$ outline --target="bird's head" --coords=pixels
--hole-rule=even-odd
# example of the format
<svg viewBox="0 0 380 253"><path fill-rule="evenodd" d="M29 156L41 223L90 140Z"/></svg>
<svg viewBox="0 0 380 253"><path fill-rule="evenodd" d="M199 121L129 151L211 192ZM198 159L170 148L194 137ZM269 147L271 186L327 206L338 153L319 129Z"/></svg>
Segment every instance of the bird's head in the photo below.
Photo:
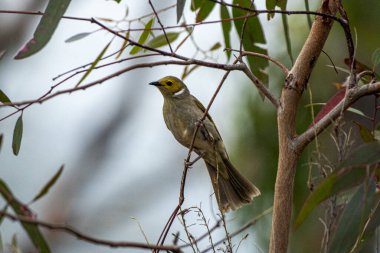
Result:
<svg viewBox="0 0 380 253"><path fill-rule="evenodd" d="M158 88L164 97L164 98L175 97L181 97L181 96L189 94L189 92L186 86L181 80L176 77L172 76L167 76L162 78L157 81L149 83L151 85L158 87Z"/></svg>

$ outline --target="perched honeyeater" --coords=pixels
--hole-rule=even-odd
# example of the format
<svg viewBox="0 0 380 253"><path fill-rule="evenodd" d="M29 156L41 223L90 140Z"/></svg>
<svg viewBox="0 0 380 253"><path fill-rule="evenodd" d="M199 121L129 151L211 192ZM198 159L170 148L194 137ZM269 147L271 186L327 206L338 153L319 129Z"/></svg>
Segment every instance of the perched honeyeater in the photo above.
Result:
<svg viewBox="0 0 380 253"><path fill-rule="evenodd" d="M205 119L200 126L194 142L194 151L204 159L210 176L219 208L223 212L229 211L230 209L235 210L243 205L252 201L253 197L257 196L261 193L254 185L240 174L230 161L221 137L210 115L208 113ZM149 84L158 87L164 98L163 113L165 124L172 133L177 141L186 147L190 147L197 124L204 114L205 108L198 99L191 95L185 84L178 78L172 76L168 76Z"/></svg>

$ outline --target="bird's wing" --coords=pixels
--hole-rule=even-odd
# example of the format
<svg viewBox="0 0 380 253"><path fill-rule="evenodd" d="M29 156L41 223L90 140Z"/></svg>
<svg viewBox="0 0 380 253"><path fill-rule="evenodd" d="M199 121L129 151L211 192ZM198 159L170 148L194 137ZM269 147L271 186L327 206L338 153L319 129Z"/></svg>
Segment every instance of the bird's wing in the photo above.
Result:
<svg viewBox="0 0 380 253"><path fill-rule="evenodd" d="M211 122L212 126L207 127L209 128L204 129L209 132L211 131L211 135L212 134L217 136L213 136L213 140L211 141L220 140L222 139L220 134L211 116L210 116L208 112L206 115L206 119L207 119ZM197 107L201 110L203 114L206 112L206 108L203 105L197 98L193 97L195 103ZM210 129L211 128L213 129Z"/></svg>

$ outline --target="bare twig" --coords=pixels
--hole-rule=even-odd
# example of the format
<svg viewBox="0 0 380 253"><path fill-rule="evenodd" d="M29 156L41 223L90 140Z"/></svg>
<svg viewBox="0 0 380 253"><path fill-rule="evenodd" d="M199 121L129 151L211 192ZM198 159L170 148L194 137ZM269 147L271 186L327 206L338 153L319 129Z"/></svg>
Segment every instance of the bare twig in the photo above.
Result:
<svg viewBox="0 0 380 253"><path fill-rule="evenodd" d="M243 51L238 50L234 49L226 48L225 50L229 51L238 52L242 55L240 56L251 56L264 58L270 61L279 67L286 76L288 75L289 71L289 69L283 64L279 61L275 59L274 58L267 55L255 52Z"/></svg>
<svg viewBox="0 0 380 253"><path fill-rule="evenodd" d="M244 225L238 229L231 233L230 232L230 237L232 238L241 233L252 226L254 226L257 222L259 220L263 217L271 213L272 211L272 207L267 209L266 210L257 216L252 219ZM225 238L220 239L222 240L217 241L214 245L214 247L222 243L227 239ZM209 247L207 248L200 253L205 253L211 249L211 247ZM185 246L180 246L180 248L183 248Z"/></svg>
<svg viewBox="0 0 380 253"><path fill-rule="evenodd" d="M274 96L268 88L251 72L248 67L244 64L244 67L243 71L247 76L254 84L259 91L266 97L267 97L272 104L277 108L280 106L279 100L276 98Z"/></svg>
<svg viewBox="0 0 380 253"><path fill-rule="evenodd" d="M164 27L163 24L162 24L157 12L156 11L151 1L152 0L149 0L149 5L150 5L152 9L163 32L167 43L171 52L173 53L173 48L172 50L171 44L169 40Z"/></svg>
<svg viewBox="0 0 380 253"><path fill-rule="evenodd" d="M49 229L62 231L75 237L79 239L90 243L95 244L106 246L114 248L130 248L151 249L155 249L166 250L172 252L181 252L180 248L175 246L164 246L152 245L143 243L122 241L110 241L92 237L88 235L82 233L70 226L62 224L56 224L50 223L33 218L24 216L18 216L14 215L1 211L0 210L0 215L14 221L18 221L30 224L32 224Z"/></svg>

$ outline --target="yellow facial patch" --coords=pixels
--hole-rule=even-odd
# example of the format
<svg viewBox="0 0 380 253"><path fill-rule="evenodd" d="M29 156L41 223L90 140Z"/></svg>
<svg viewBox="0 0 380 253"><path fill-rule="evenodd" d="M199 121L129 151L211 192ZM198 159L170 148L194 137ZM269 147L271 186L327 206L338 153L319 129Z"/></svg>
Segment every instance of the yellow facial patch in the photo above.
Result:
<svg viewBox="0 0 380 253"><path fill-rule="evenodd" d="M171 76L166 76L168 77L161 78L158 82L160 83L161 87L163 87L169 91L175 93L180 91L184 89L185 88L182 82L182 81L175 77Z"/></svg>

